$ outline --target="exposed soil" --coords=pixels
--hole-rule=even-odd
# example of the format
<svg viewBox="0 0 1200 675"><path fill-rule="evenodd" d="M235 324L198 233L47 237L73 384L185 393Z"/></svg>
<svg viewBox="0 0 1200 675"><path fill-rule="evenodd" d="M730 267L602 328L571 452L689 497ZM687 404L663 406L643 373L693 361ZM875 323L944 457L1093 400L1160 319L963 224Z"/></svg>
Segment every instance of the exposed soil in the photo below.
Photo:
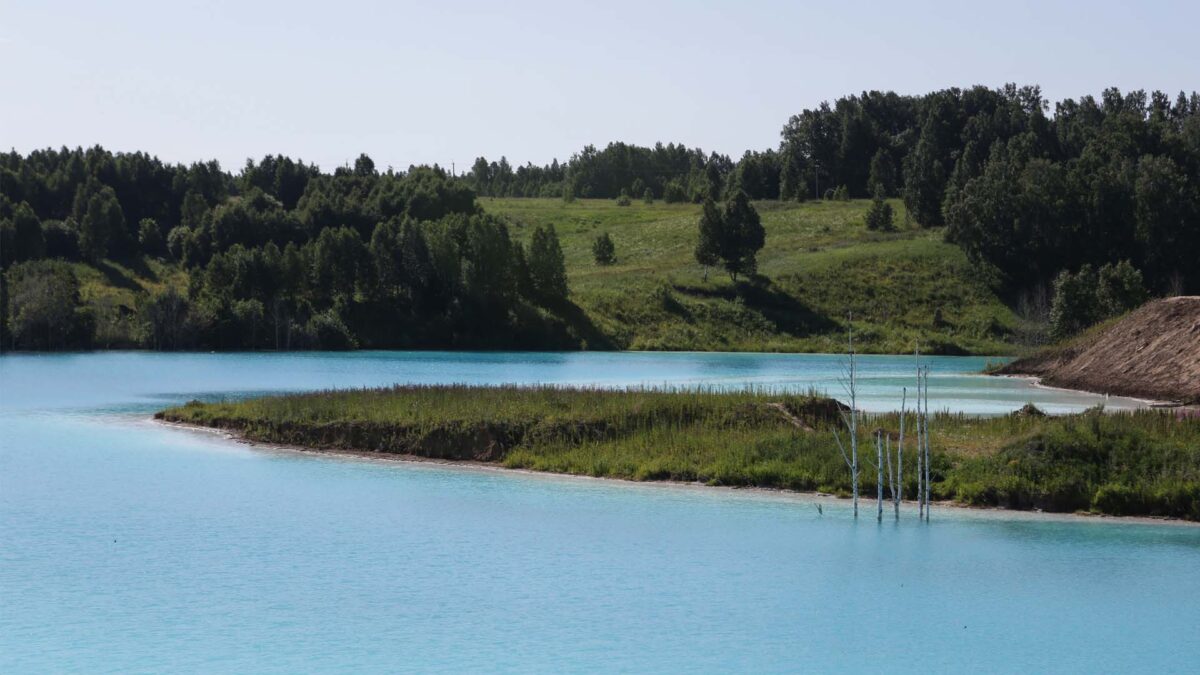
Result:
<svg viewBox="0 0 1200 675"><path fill-rule="evenodd" d="M997 374L1037 376L1046 385L1108 394L1200 404L1200 296L1183 296L1152 301L1114 324L1101 330L1088 333L1065 344L1051 347L1017 360L998 370Z"/></svg>

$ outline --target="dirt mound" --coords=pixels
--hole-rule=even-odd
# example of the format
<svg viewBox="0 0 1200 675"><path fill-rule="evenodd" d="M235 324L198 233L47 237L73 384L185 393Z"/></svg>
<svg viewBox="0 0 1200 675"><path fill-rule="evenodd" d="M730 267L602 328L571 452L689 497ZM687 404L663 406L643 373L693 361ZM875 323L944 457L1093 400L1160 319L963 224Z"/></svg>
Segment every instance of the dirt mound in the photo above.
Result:
<svg viewBox="0 0 1200 675"><path fill-rule="evenodd" d="M1046 385L1118 395L1187 402L1200 402L1200 296L1185 296L1152 301L1112 325L1086 334L1063 345L1048 348L1028 357L1019 359L999 370L998 374L1018 374L1039 376Z"/></svg>

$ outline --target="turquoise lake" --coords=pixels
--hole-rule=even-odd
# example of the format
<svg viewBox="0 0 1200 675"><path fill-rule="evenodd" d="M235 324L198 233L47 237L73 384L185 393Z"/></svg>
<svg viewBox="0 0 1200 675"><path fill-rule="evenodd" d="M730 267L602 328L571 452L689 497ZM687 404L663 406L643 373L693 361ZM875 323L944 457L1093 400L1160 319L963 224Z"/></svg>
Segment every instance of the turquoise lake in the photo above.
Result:
<svg viewBox="0 0 1200 675"><path fill-rule="evenodd" d="M0 672L834 672L1195 672L1200 648L1200 527L939 508L925 525L908 509L900 522L851 519L847 503L799 495L628 483L399 462L351 460L253 448L213 434L166 427L148 420L154 410L185 401L322 388L427 382L814 388L840 396L838 355L358 352L281 354L98 353L0 356ZM1140 405L1135 401L1033 387L1027 380L977 377L987 358L933 357L930 407L976 414L1003 414L1029 401L1054 412ZM914 357L862 357L863 406L874 411L899 407L899 388L913 381Z"/></svg>

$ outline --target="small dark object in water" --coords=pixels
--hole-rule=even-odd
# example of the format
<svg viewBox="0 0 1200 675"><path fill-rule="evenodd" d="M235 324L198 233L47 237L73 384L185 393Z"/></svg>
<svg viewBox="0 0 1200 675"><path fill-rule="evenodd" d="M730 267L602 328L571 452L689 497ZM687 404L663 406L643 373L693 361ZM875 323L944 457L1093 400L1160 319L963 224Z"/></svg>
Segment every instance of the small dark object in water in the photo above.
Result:
<svg viewBox="0 0 1200 675"><path fill-rule="evenodd" d="M823 510L822 505L818 503L819 504L816 504L818 511L819 515L823 515Z"/></svg>

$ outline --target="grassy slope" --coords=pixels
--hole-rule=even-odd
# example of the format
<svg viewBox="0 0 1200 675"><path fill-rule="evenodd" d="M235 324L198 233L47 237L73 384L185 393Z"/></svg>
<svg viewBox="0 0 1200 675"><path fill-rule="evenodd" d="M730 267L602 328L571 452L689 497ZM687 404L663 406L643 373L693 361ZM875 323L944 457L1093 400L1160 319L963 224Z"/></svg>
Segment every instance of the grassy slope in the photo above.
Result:
<svg viewBox="0 0 1200 675"><path fill-rule="evenodd" d="M640 480L680 480L849 494L850 477L832 436L838 405L826 399L755 392L676 391L440 386L325 392L212 403L195 402L159 413L162 419L234 430L253 440L317 447L497 462L512 468ZM1162 410L1135 413L977 419L941 414L932 421L934 496L970 504L1067 511L1086 510L1122 515L1167 515L1200 520L1200 418L1184 419ZM904 494L916 496L916 475L910 416L905 468ZM899 426L898 414L869 415L862 429L883 428L895 436ZM875 494L875 472L867 465L860 484L864 495ZM864 432L860 450L868 457L875 455Z"/></svg>
<svg viewBox="0 0 1200 675"><path fill-rule="evenodd" d="M904 204L894 201L900 231L888 234L867 232L862 221L868 202L757 203L768 237L759 259L760 271L771 283L765 287L735 286L721 270L712 270L706 283L693 258L699 206L691 204L640 203L620 208L612 200L502 199L482 198L486 210L512 219L514 237L527 241L535 225L555 224L566 258L573 300L601 338L588 347L657 350L838 352L844 350L845 316L852 310L859 348L869 352L908 353L919 344L922 351L942 353L1010 354L1016 351L1010 337L1018 319L975 274L959 248L942 241L942 233L904 225ZM148 258L132 269L106 260L99 268L77 263L83 298L96 308L100 346L128 346L135 330L125 308L135 308L139 292L171 283L185 289L187 274L170 264ZM591 242L602 231L613 237L619 262L607 268L593 264ZM935 326L935 311L940 310L942 322Z"/></svg>
<svg viewBox="0 0 1200 675"><path fill-rule="evenodd" d="M483 209L512 218L517 237L527 238L535 225L554 224L562 241L574 300L616 347L631 349L830 352L844 349L844 316L853 310L861 347L870 352L908 353L920 342L923 351L1005 354L1015 351L1009 337L1018 319L975 274L959 248L942 241L942 233L904 225L904 204L893 201L901 231L886 234L869 232L862 223L868 202L757 203L768 236L759 258L759 271L773 283L764 291L738 290L720 270L711 271L707 284L693 258L699 207L691 204L639 203L620 208L611 200L580 200L569 205L554 199L483 199ZM590 245L600 232L608 232L616 244L618 263L609 268L594 265ZM934 325L935 311L941 309L942 324Z"/></svg>
<svg viewBox="0 0 1200 675"><path fill-rule="evenodd" d="M97 347L135 347L137 329L133 313L144 294L158 291L171 284L186 294L187 274L177 266L148 256L136 263L126 264L106 260L96 266L76 262L72 266L79 281L81 299L91 307L96 317L97 329Z"/></svg>

